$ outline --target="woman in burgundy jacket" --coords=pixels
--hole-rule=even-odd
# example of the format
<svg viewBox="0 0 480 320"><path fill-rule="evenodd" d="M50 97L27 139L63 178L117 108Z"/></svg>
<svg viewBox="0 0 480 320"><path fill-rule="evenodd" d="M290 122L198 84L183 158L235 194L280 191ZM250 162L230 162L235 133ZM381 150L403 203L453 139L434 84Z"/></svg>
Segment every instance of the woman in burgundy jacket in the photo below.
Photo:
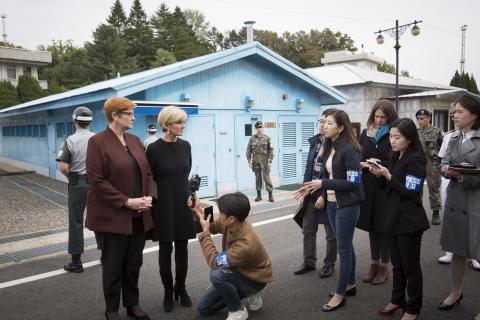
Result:
<svg viewBox="0 0 480 320"><path fill-rule="evenodd" d="M146 233L153 228L153 222L151 214L152 199L157 197L156 186L141 142L138 137L124 132L132 127L134 119L133 109L136 104L125 98L114 97L105 101L104 112L108 122L107 129L97 134L91 138L88 145L86 162L87 172L90 188L88 193L87 206L86 227L95 232L98 247L101 251L103 289L106 305L105 318L110 319L121 319L118 313L121 291L123 298L123 305L127 310L127 314L137 319L148 320L148 315L139 307L139 292L138 285L139 273L143 258L142 253L146 239Z"/></svg>

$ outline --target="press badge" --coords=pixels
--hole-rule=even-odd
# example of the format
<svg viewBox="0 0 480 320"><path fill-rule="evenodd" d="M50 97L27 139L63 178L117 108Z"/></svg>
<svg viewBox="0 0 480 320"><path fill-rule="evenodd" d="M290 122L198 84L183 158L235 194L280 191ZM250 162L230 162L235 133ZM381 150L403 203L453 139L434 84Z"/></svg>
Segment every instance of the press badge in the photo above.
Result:
<svg viewBox="0 0 480 320"><path fill-rule="evenodd" d="M418 192L420 192L422 184L424 179L420 177L418 177L411 175L407 174L406 177L405 182L405 186L408 190Z"/></svg>
<svg viewBox="0 0 480 320"><path fill-rule="evenodd" d="M348 181L355 184L360 184L360 170L347 170L347 181Z"/></svg>
<svg viewBox="0 0 480 320"><path fill-rule="evenodd" d="M216 255L215 260L218 268L222 268L220 269L226 268L230 268L230 266L228 260L228 256L226 251L223 251Z"/></svg>

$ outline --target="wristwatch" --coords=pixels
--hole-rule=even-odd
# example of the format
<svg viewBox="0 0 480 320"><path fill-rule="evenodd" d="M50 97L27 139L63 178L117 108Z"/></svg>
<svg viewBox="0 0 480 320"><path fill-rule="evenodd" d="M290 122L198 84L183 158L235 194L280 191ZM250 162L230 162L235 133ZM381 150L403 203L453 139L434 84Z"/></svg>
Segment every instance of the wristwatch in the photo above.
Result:
<svg viewBox="0 0 480 320"><path fill-rule="evenodd" d="M129 208L131 208L133 204L133 200L129 198L126 203L126 206Z"/></svg>

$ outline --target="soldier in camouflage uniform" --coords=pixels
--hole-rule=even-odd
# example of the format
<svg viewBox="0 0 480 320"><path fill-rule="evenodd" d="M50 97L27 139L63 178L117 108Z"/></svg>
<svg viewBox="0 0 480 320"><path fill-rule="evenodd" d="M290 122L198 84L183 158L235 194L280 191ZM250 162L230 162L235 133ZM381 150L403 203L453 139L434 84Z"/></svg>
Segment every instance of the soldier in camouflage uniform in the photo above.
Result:
<svg viewBox="0 0 480 320"><path fill-rule="evenodd" d="M262 184L262 175L269 195L269 201L273 202L274 200L272 192L273 188L269 174L271 165L274 155L274 151L271 138L264 134L263 122L259 121L256 121L255 126L257 133L250 138L246 153L247 160L256 177L256 184L257 196L254 201L258 201L262 200L261 192Z"/></svg>
<svg viewBox="0 0 480 320"><path fill-rule="evenodd" d="M440 192L441 182L440 165L438 155L439 150L442 144L443 138L443 131L431 125L431 112L422 108L416 114L417 121L419 125L418 131L427 159L427 176L426 178L429 191L429 196L430 206L432 210L432 225L438 225L441 223L439 213L441 207Z"/></svg>

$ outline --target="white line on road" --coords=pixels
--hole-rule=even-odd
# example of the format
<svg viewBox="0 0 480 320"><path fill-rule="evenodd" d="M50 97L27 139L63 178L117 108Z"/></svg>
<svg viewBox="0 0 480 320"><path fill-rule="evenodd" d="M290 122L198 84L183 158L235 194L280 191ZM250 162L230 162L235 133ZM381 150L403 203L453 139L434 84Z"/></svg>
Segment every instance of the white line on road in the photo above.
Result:
<svg viewBox="0 0 480 320"><path fill-rule="evenodd" d="M0 289L2 289L36 281L52 277L63 274L68 273L68 272L62 269L59 269L52 271L11 281L0 283ZM253 223L254 228L255 227L277 222L292 218L293 214L283 216L266 220ZM101 260L97 260L82 264L84 269L99 265ZM157 246L153 246L143 250L143 254L145 254L158 251L159 247ZM197 242L199 239L192 239L188 242ZM273 209L265 210L266 211L270 211ZM221 236L218 234L214 236Z"/></svg>

